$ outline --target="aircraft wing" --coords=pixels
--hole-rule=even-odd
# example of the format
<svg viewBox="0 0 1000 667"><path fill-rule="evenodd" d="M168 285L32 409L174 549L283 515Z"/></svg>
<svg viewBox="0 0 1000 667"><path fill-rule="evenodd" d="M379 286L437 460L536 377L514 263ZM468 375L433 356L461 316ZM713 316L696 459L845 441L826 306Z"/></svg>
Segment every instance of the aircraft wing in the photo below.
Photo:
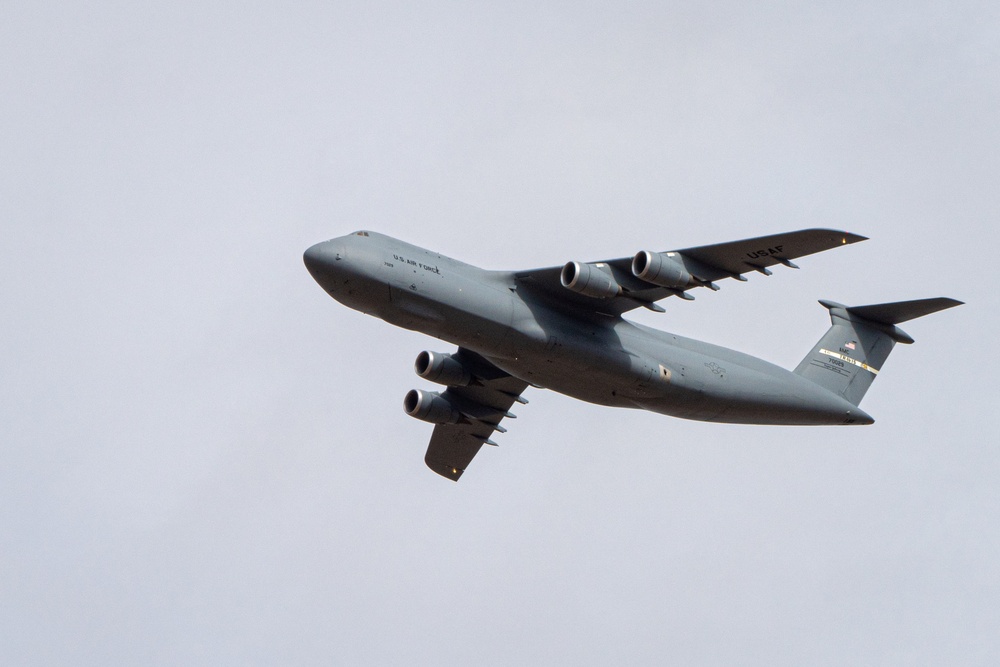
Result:
<svg viewBox="0 0 1000 667"><path fill-rule="evenodd" d="M518 272L514 275L521 285L554 301L612 316L616 316L639 307L662 311L655 301L671 296L678 296L689 301L694 298L686 293L700 285L717 291L716 281L727 278L745 281L744 273L754 271L770 275L769 267L780 264L798 269L791 260L833 248L866 240L867 237L831 229L808 229L709 245L662 252L686 269L694 279L693 283L681 289L660 287L639 279L632 272L632 257L620 258L588 263L598 266L611 275L622 289L618 295L607 298L594 298L580 294L562 286L560 280L561 266Z"/></svg>
<svg viewBox="0 0 1000 667"><path fill-rule="evenodd" d="M679 250L675 251L685 258L689 258L709 269L714 269L718 278L731 277L751 270L758 271L787 261L844 245L864 241L867 237L836 230L824 229L809 229L792 232Z"/></svg>
<svg viewBox="0 0 1000 667"><path fill-rule="evenodd" d="M499 424L504 417L514 417L508 412L515 401L526 403L520 396L529 383L509 375L496 367L483 357L464 348L460 348L457 354L466 366L474 370L475 380L467 386L449 386L442 396L454 405L458 406L463 414L463 420L456 424L439 424L435 426L425 457L425 462L431 470L454 481L458 480L484 444L494 444L489 440L494 433L506 431Z"/></svg>

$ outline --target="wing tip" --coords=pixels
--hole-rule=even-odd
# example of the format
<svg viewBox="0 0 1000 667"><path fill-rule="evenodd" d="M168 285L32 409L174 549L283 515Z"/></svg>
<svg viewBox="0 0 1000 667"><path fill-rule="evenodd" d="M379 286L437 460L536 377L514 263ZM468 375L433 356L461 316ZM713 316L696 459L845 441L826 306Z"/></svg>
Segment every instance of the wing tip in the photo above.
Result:
<svg viewBox="0 0 1000 667"><path fill-rule="evenodd" d="M430 460L425 458L425 462L428 468L439 475L453 481L457 482L465 471L462 469L451 466L440 461Z"/></svg>
<svg viewBox="0 0 1000 667"><path fill-rule="evenodd" d="M851 244L869 240L869 237L839 229L825 228L813 228L800 231L805 232L827 234L831 234L840 239L840 245Z"/></svg>

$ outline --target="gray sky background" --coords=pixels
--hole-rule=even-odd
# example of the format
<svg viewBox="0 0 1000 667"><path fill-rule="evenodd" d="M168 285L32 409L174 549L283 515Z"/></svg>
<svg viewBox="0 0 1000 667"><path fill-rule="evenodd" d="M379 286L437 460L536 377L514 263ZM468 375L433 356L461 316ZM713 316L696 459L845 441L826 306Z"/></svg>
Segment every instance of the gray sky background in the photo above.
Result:
<svg viewBox="0 0 1000 667"><path fill-rule="evenodd" d="M788 3L323 3L58 3L7 1L0 3L0 658L4 665L105 664L995 664L1000 645L1000 508L998 504L996 224L1000 213L1000 10L995 2L842 3L823 7ZM375 229L487 268L527 268L708 243L813 226L844 228L873 240L800 261L803 271L778 270L636 319L793 367L830 324L818 297L854 304L936 296L964 299L969 305L906 325L918 344L898 347L862 406L878 420L866 428L789 428L712 425L592 406L534 389L497 449L482 452L458 485L430 473L421 462L431 427L402 413L416 353L448 346L346 309L326 296L301 265L309 244L361 228Z"/></svg>

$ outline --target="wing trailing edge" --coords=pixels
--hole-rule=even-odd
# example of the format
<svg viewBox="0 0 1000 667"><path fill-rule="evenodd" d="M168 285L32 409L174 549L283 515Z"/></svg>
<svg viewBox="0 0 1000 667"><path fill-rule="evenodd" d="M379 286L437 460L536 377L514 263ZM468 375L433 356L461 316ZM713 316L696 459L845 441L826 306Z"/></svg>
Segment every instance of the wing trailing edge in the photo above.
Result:
<svg viewBox="0 0 1000 667"><path fill-rule="evenodd" d="M558 307L610 316L618 316L635 308L644 307L661 313L663 309L655 302L673 295L688 301L695 299L690 293L695 287L706 287L714 292L720 288L715 281L731 278L743 282L747 280L744 274L751 272L772 275L770 267L781 265L790 268L799 268L792 260L827 250L864 241L867 237L839 230L817 228L801 230L722 243L660 252L641 251L634 256L586 263L572 262L564 266L517 272L513 274L518 283ZM575 281L566 281L564 272L571 264L577 274L584 269L606 283L601 290L588 294L586 290L574 290ZM657 268L650 273L649 266L655 261ZM594 266L600 271L590 271Z"/></svg>
<svg viewBox="0 0 1000 667"><path fill-rule="evenodd" d="M437 474L457 482L484 444L497 446L491 439L494 433L503 433L507 430L499 423L505 418L515 418L510 409L514 403L526 404L527 400L520 396L529 384L510 375L498 368L483 357L465 348L460 348L455 356L472 372L477 381L464 385L450 385L440 396L462 416L453 423L440 423L435 425L425 456L425 464Z"/></svg>

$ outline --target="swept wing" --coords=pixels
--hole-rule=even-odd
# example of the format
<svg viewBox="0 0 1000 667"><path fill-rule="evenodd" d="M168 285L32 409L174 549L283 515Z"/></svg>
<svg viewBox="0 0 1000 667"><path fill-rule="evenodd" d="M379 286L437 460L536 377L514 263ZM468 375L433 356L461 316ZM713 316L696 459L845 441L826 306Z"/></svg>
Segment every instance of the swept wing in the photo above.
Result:
<svg viewBox="0 0 1000 667"><path fill-rule="evenodd" d="M745 281L743 274L754 271L770 275L770 267L781 264L793 268L798 268L791 260L833 248L866 240L864 236L831 229L808 229L710 245L667 251L662 253L682 265L694 279L691 284L682 288L660 287L639 279L633 272L633 256L590 263L609 273L621 288L619 295L603 299L589 297L569 290L561 284L560 277L563 267L553 267L519 272L515 275L520 284L556 303L613 316L641 307L663 310L654 303L671 295L691 300L687 292L699 286L717 289L716 281L729 278Z"/></svg>
<svg viewBox="0 0 1000 667"><path fill-rule="evenodd" d="M457 355L465 366L473 370L474 382L463 386L451 385L440 395L463 414L460 422L453 424L439 424L435 426L425 457L425 464L435 472L454 481L458 480L484 444L493 444L490 439L494 432L503 432L500 422L506 417L513 417L509 411L515 402L527 403L519 396L529 384L500 370L483 357L464 348L459 348Z"/></svg>

